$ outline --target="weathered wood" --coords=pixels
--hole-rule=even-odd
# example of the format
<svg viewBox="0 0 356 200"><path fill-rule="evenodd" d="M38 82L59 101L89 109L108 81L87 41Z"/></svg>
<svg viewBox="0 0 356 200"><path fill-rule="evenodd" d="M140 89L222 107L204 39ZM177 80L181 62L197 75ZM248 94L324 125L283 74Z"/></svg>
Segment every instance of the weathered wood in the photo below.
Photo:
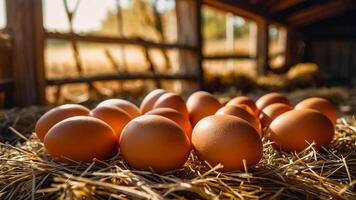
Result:
<svg viewBox="0 0 356 200"><path fill-rule="evenodd" d="M339 0L335 1L329 1L325 3L318 4L314 6L301 10L286 17L288 21L289 22L294 26L299 26L311 24L318 21L331 17L349 10L356 8L356 4L354 0Z"/></svg>
<svg viewBox="0 0 356 200"><path fill-rule="evenodd" d="M206 60L218 60L235 59L256 59L256 57L252 55L246 54L247 55L239 54L227 54L225 55L206 55L203 57L205 61Z"/></svg>
<svg viewBox="0 0 356 200"><path fill-rule="evenodd" d="M264 18L268 20L278 24L286 24L286 21L282 19L274 17L267 12L261 7L257 4L253 4L249 1L243 0L203 0L203 3L210 6L236 14L240 16L255 20L260 18Z"/></svg>
<svg viewBox="0 0 356 200"><path fill-rule="evenodd" d="M269 36L268 31L269 25L267 20L262 18L257 21L256 20L257 26L257 71L259 75L265 74L267 72L269 59L268 56L268 50Z"/></svg>
<svg viewBox="0 0 356 200"><path fill-rule="evenodd" d="M130 73L124 72L126 73L120 73L103 75L87 76L83 76L74 78L52 79L47 79L46 83L48 84L46 85L60 85L74 83L91 83L97 81L102 81L123 80L138 80L142 79L151 80L182 80L195 81L199 80L199 76L197 75L179 74L164 74L158 73L154 74L142 73Z"/></svg>
<svg viewBox="0 0 356 200"><path fill-rule="evenodd" d="M12 47L11 40L12 40L10 35L5 33L0 33L0 80L3 79L8 79L11 77L11 73L12 67L11 68L12 56Z"/></svg>
<svg viewBox="0 0 356 200"><path fill-rule="evenodd" d="M0 102L1 106L9 107L12 101L12 97L13 81L11 80L12 76L12 56L11 41L11 37L8 37L4 34L0 34L0 92L1 90L0 97Z"/></svg>
<svg viewBox="0 0 356 200"><path fill-rule="evenodd" d="M286 39L285 56L285 66L288 68L293 65L294 65L296 61L297 53L296 48L298 44L297 45L296 37L295 33L297 31L291 28L292 27L287 27L286 32Z"/></svg>
<svg viewBox="0 0 356 200"><path fill-rule="evenodd" d="M0 91L8 92L14 89L13 86L14 86L13 84L13 80L9 79L4 79L0 80Z"/></svg>
<svg viewBox="0 0 356 200"><path fill-rule="evenodd" d="M305 0L278 0L276 1L266 1L267 3L268 11L273 14L287 9L291 7L295 6L301 3L307 1Z"/></svg>
<svg viewBox="0 0 356 200"><path fill-rule="evenodd" d="M314 40L308 44L308 59L307 61L317 63L320 69L329 79L332 83L337 84L352 85L354 77L353 71L355 62L353 60L356 54L353 49L353 46L356 46L356 42L343 41L337 40L331 40L327 41L323 40Z"/></svg>
<svg viewBox="0 0 356 200"><path fill-rule="evenodd" d="M350 59L350 63L351 63L349 67L350 75L349 73L351 80L351 85L356 85L356 71L354 67L355 65L356 67L356 42L350 44L350 50L351 54Z"/></svg>
<svg viewBox="0 0 356 200"><path fill-rule="evenodd" d="M333 26L321 27L314 28L311 30L304 31L304 37L310 39L324 40L328 40L355 41L356 39L356 26L350 25L346 25L341 26L336 26L338 27Z"/></svg>
<svg viewBox="0 0 356 200"><path fill-rule="evenodd" d="M7 0L8 26L8 31L13 35L13 75L15 91L14 92L14 98L13 105L25 106L33 104L45 104L45 83L43 51L43 32L43 24L41 0Z"/></svg>
<svg viewBox="0 0 356 200"><path fill-rule="evenodd" d="M256 5L251 4L249 1L241 0L218 0L220 1L214 0L203 0L204 4L217 8L231 12L235 12L234 13L238 12L241 16L251 18L262 17L267 17L267 13L262 10L257 8Z"/></svg>
<svg viewBox="0 0 356 200"><path fill-rule="evenodd" d="M113 44L114 43L118 44L137 45L151 48L168 49L181 49L189 51L199 51L198 47L190 45L184 44L169 44L159 43L153 42L138 38L134 39L130 38L117 37L109 36L98 36L88 35L72 34L68 33L50 32L46 32L45 34L47 38L51 39L70 40L74 40L84 42L105 43Z"/></svg>
<svg viewBox="0 0 356 200"><path fill-rule="evenodd" d="M201 10L202 0L180 0L176 2L176 16L177 18L178 44L183 45L189 44L198 47L198 50L194 52L179 51L179 64L178 73L191 74L198 74L199 77L201 77L200 82L200 87L203 87L203 79L202 54L201 21ZM192 90L193 86L189 84L180 83L177 89L181 91L187 91Z"/></svg>

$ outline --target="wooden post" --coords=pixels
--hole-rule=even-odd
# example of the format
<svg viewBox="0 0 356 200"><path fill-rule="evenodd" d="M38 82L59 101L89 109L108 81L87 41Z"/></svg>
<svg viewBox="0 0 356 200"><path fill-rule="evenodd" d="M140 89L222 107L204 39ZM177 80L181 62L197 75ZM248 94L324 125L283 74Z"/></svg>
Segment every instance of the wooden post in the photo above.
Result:
<svg viewBox="0 0 356 200"><path fill-rule="evenodd" d="M291 67L295 63L297 51L296 50L296 46L297 44L295 40L294 31L291 27L287 27L286 30L286 41L285 58L285 66L287 69Z"/></svg>
<svg viewBox="0 0 356 200"><path fill-rule="evenodd" d="M267 20L263 18L260 18L256 20L257 26L257 70L259 75L262 75L266 73L268 69L269 62L268 53L269 42L268 25L269 25Z"/></svg>
<svg viewBox="0 0 356 200"><path fill-rule="evenodd" d="M12 64L11 43L11 39L7 38L7 34L3 37L0 32L0 82L10 81L11 77ZM0 91L0 103L1 103L0 107L10 107L12 102L12 90L7 90L7 89L3 91Z"/></svg>
<svg viewBox="0 0 356 200"><path fill-rule="evenodd" d="M14 94L14 100L13 104L19 106L26 106L34 104L43 104L46 102L45 97L45 80L43 51L44 47L44 34L42 12L42 0L7 0L8 29L12 36L13 40L13 64Z"/></svg>
<svg viewBox="0 0 356 200"><path fill-rule="evenodd" d="M179 67L178 72L190 74L198 74L200 78L200 88L203 88L204 82L204 76L202 64L202 47L201 24L201 12L202 0L177 0L176 3L177 23L178 37L178 44L188 44L197 47L197 51L189 51L179 50ZM180 91L194 90L195 88L190 84L181 84Z"/></svg>

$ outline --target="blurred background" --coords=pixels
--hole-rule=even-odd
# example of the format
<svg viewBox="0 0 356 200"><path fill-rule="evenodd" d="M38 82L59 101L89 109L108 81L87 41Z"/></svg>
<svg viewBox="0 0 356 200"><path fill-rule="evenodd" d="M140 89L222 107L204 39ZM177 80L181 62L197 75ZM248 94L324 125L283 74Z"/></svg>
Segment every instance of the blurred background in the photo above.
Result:
<svg viewBox="0 0 356 200"><path fill-rule="evenodd" d="M161 87L186 96L199 88L218 94L228 93L232 95L265 91L281 91L288 92L298 89L340 86L349 92L355 83L356 45L355 2L347 0L334 1L272 0L264 1L254 0L248 1L176 0L32 0L25 2L18 0L0 0L0 76L1 104L6 107L23 106L38 104L59 104L67 102L75 102L80 103L117 96L134 99L139 99L150 90Z"/></svg>

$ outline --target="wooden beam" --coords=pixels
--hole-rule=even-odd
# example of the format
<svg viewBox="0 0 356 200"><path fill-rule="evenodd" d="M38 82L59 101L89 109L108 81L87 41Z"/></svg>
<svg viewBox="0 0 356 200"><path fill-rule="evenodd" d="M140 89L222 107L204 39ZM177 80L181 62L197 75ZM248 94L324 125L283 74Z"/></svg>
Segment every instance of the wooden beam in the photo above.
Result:
<svg viewBox="0 0 356 200"><path fill-rule="evenodd" d="M287 27L286 32L286 36L285 61L285 67L289 68L291 66L295 64L296 57L297 57L295 49L297 45L296 37L295 32L297 31L289 27Z"/></svg>
<svg viewBox="0 0 356 200"><path fill-rule="evenodd" d="M267 4L268 8L269 13L276 14L274 13L280 12L289 8L297 5L306 1L307 0L278 0L276 1L266 1L269 2L274 2L272 3Z"/></svg>
<svg viewBox="0 0 356 200"><path fill-rule="evenodd" d="M350 40L355 41L356 39L356 26L352 26L350 23L350 25L332 26L326 26L314 28L309 30L305 30L303 33L305 38L313 40L345 40L343 41Z"/></svg>
<svg viewBox="0 0 356 200"><path fill-rule="evenodd" d="M269 31L269 24L267 20L265 19L259 19L261 20L257 21L257 71L259 75L262 75L266 73L267 72L269 59L268 54L269 34L268 29Z"/></svg>
<svg viewBox="0 0 356 200"><path fill-rule="evenodd" d="M10 91L14 89L13 86L13 80L9 79L3 79L5 80L0 80L0 91L4 91L6 92Z"/></svg>
<svg viewBox="0 0 356 200"><path fill-rule="evenodd" d="M42 12L42 0L7 0L8 27L7 31L12 35L13 51L12 50L13 58L13 71L12 75L14 82L14 99L13 103L18 106L26 106L34 104L43 104L46 102L45 97L45 79L44 70L43 47L43 38L44 34Z"/></svg>
<svg viewBox="0 0 356 200"><path fill-rule="evenodd" d="M201 12L202 0L177 0L176 3L176 11L178 39L178 44L184 45L185 44L189 44L198 47L197 51L193 52L179 51L179 67L176 73L191 74L196 74L199 78L199 85L195 85L179 82L181 83L176 83L176 89L180 92L192 92L196 89L203 88L204 86L202 60L202 47L201 24Z"/></svg>
<svg viewBox="0 0 356 200"><path fill-rule="evenodd" d="M166 44L153 42L144 40L139 38L133 39L119 37L101 36L83 35L66 33L50 32L46 32L45 35L48 39L70 40L72 40L84 42L105 43L113 44L114 43L121 44L134 45L138 45L147 47L151 48L170 49L180 49L192 51L198 51L198 47L193 45L181 44Z"/></svg>
<svg viewBox="0 0 356 200"><path fill-rule="evenodd" d="M254 56L249 55L247 54L248 55L236 54L229 54L227 55L206 55L204 56L204 60L218 60L235 59L256 59L256 57Z"/></svg>
<svg viewBox="0 0 356 200"><path fill-rule="evenodd" d="M203 0L203 3L210 6L236 14L243 17L255 20L259 20L262 18L264 18L277 24L284 25L287 23L282 19L276 18L272 16L267 12L257 3L258 4L253 4L249 1L243 0Z"/></svg>
<svg viewBox="0 0 356 200"><path fill-rule="evenodd" d="M354 9L356 8L356 4L354 0L338 0L336 1L330 1L326 3L322 4L318 4L295 13L288 16L287 15L287 19L291 24L293 26L301 26L311 24L315 22L320 21L339 14L349 10Z"/></svg>
<svg viewBox="0 0 356 200"><path fill-rule="evenodd" d="M266 13L259 9L248 1L242 0L203 0L204 4L214 7L232 12L238 12L241 16L245 17L250 18L266 17Z"/></svg>
<svg viewBox="0 0 356 200"><path fill-rule="evenodd" d="M155 74L143 73L128 73L124 72L126 73L121 73L102 75L88 76L84 76L73 78L51 79L47 79L46 81L47 85L60 85L78 83L89 83L97 81L102 81L123 80L140 80L144 79L153 80L182 80L195 81L199 80L199 76L197 75L181 74L165 74L159 73Z"/></svg>

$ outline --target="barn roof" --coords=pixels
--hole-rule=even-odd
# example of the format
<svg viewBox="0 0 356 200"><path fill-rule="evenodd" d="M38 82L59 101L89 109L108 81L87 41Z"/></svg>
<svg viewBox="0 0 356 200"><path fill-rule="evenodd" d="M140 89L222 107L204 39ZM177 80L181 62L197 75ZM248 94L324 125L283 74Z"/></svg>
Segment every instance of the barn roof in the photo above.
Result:
<svg viewBox="0 0 356 200"><path fill-rule="evenodd" d="M298 27L307 26L342 14L351 11L356 11L356 0L203 0L208 4L232 11L235 11L241 15L248 17L252 16L252 17L256 16L263 17L282 24Z"/></svg>

